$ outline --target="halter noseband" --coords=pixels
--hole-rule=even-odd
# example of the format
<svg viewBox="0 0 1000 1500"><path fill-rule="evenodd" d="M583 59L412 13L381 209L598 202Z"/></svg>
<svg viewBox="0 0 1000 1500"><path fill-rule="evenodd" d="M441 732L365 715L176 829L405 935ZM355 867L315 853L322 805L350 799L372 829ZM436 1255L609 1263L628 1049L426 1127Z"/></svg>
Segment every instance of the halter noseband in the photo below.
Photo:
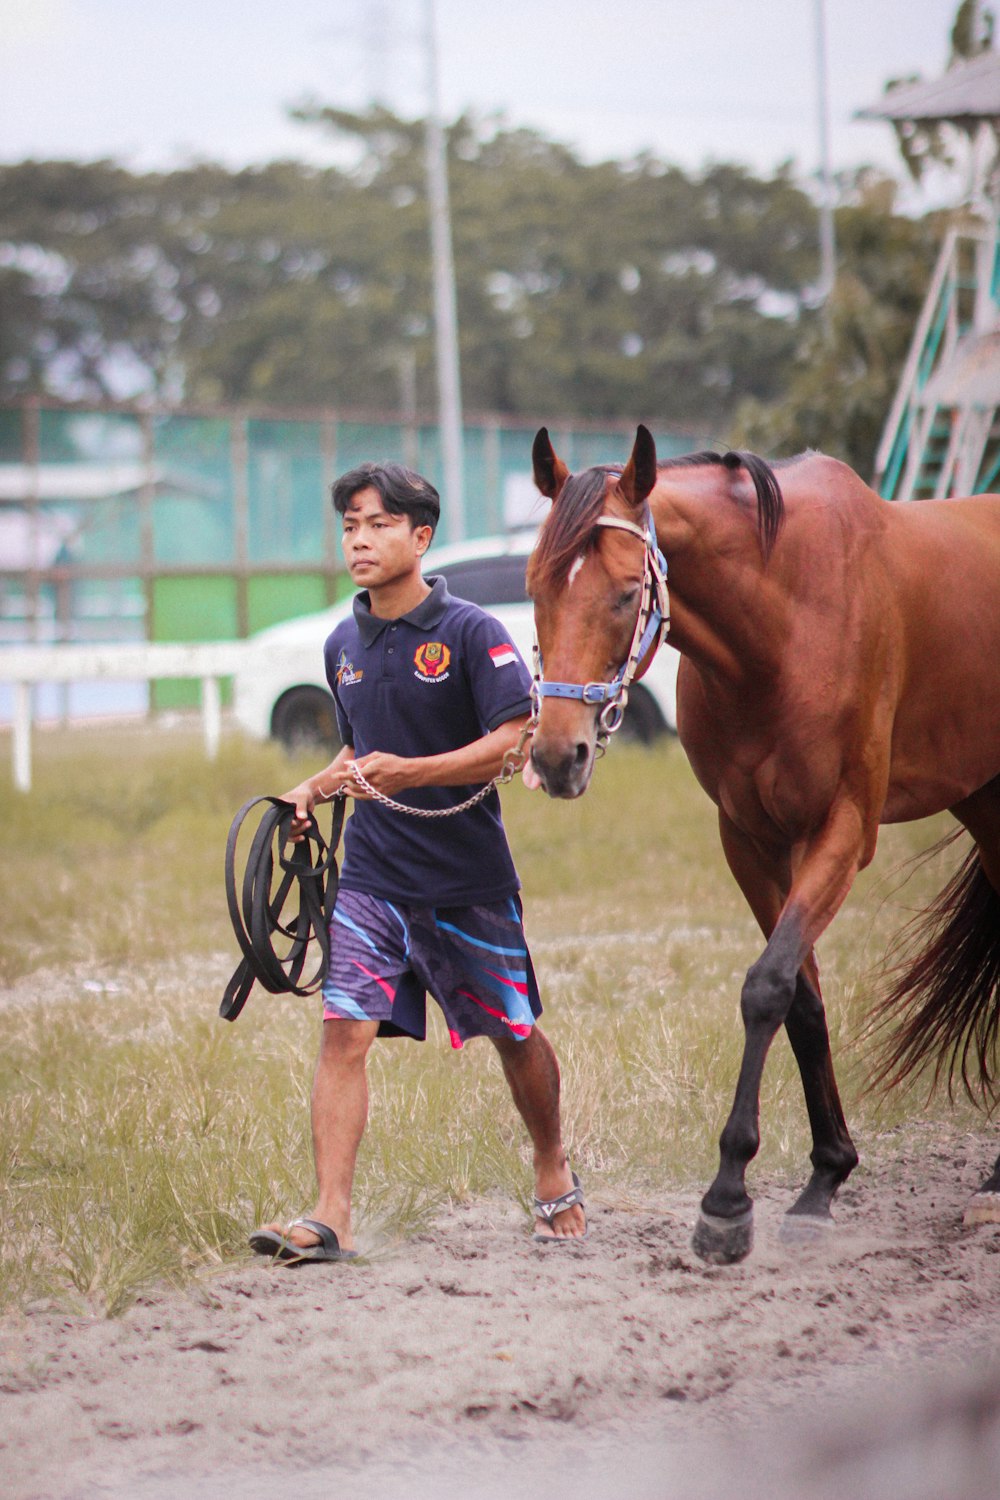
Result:
<svg viewBox="0 0 1000 1500"><path fill-rule="evenodd" d="M642 527L630 521L609 515L601 515L596 522L597 526L622 530L634 535L644 543L642 595L631 645L625 661L611 682L589 682L585 684L544 681L540 649L536 642L534 648L534 675L532 687L533 720L538 721L543 697L575 699L600 708L598 736L599 749L603 749L608 739L622 724L628 699L628 689L639 666L649 651L658 649L668 630L670 622L666 559L658 547L650 511L647 505Z"/></svg>

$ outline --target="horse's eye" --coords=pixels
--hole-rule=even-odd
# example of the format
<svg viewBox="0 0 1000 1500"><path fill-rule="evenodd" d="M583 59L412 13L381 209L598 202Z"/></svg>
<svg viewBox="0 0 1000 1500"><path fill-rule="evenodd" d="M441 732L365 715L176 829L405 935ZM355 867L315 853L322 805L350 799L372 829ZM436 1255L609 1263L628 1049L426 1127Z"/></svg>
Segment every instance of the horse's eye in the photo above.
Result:
<svg viewBox="0 0 1000 1500"><path fill-rule="evenodd" d="M613 608L617 611L623 612L631 606L634 606L637 600L639 591L638 586L633 586L621 594L616 601Z"/></svg>

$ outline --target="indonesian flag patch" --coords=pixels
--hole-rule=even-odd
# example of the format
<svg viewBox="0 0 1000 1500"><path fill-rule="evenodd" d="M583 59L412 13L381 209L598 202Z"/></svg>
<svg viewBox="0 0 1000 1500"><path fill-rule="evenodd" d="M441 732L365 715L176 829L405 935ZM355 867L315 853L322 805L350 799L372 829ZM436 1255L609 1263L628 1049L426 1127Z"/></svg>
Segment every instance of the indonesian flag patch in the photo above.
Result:
<svg viewBox="0 0 1000 1500"><path fill-rule="evenodd" d="M517 659L516 653L512 645L505 643L489 648L489 654L495 668L515 663Z"/></svg>

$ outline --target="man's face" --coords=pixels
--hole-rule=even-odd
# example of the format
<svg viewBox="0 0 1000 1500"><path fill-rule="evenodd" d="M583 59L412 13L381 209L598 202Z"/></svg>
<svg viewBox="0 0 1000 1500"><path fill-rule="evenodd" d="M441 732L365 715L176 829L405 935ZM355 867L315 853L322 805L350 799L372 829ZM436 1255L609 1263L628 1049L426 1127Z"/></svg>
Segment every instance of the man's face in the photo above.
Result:
<svg viewBox="0 0 1000 1500"><path fill-rule="evenodd" d="M427 549L433 534L430 526L411 527L408 516L393 514L385 510L381 497L373 487L359 490L349 501L343 517L342 547L347 567L353 583L358 587L371 589L385 586L419 571L420 559Z"/></svg>

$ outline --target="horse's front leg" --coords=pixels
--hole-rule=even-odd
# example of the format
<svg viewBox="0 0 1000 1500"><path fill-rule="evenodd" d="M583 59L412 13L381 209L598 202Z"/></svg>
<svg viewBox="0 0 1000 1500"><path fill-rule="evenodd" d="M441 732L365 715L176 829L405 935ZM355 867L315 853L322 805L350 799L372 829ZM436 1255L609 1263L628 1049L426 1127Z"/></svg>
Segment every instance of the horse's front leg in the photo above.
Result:
<svg viewBox="0 0 1000 1500"><path fill-rule="evenodd" d="M811 995L799 973L813 945L841 905L868 850L865 846L862 818L854 805L843 801L833 808L821 832L808 844L763 954L748 971L740 999L746 1040L733 1105L720 1139L720 1168L703 1201L693 1240L694 1250L704 1259L720 1264L740 1260L750 1252L753 1235L753 1205L745 1184L746 1168L759 1148L759 1101L761 1081L768 1050L779 1027L787 1022L805 1084L807 1074L815 1080L818 1066L832 1090L823 1100L813 1089L809 1115L821 1128L820 1162L814 1157L814 1176L795 1208L802 1213L821 1218L823 1193L828 1213L830 1199L857 1159L843 1125L846 1147L836 1165L826 1149L838 1133L832 1107L843 1122L829 1060L829 1047L819 994Z"/></svg>
<svg viewBox="0 0 1000 1500"><path fill-rule="evenodd" d="M809 1182L788 1213L782 1232L784 1238L799 1238L831 1223L830 1207L836 1191L857 1164L858 1158L845 1120L835 1076L824 1007L814 952L810 950L795 979L794 994L784 1022L800 1074L812 1138L811 1160L813 1169ZM751 841L720 811L720 835L727 861L766 938L770 938L784 906L791 883L788 851L767 853Z"/></svg>

